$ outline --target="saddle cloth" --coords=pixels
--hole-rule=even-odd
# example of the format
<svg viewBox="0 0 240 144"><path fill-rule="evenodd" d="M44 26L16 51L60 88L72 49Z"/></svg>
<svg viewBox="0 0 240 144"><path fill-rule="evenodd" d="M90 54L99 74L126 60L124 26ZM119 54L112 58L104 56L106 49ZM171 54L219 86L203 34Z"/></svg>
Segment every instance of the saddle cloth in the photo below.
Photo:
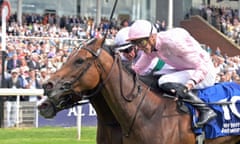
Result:
<svg viewBox="0 0 240 144"><path fill-rule="evenodd" d="M202 133L203 130L205 133L206 138L210 139L213 138L232 135L240 135L240 85L234 82L222 82L224 83L219 83L211 87L204 89L198 91L198 96L204 101L209 104L210 107L217 113L217 117L208 123L202 128L194 128L193 131L198 135ZM197 120L196 115L196 111L191 105L187 104L188 107L193 117L193 125ZM219 102L220 104L215 104Z"/></svg>

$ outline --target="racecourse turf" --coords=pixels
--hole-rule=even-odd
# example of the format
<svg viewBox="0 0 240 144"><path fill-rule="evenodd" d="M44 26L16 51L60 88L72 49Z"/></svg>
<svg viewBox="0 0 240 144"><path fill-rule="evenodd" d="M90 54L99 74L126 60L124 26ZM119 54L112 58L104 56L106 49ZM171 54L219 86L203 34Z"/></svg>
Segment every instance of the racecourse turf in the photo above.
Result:
<svg viewBox="0 0 240 144"><path fill-rule="evenodd" d="M79 141L78 139L77 128L75 127L68 128L60 127L42 127L38 128L0 128L0 144L96 144L96 127L82 127L81 130L81 137Z"/></svg>

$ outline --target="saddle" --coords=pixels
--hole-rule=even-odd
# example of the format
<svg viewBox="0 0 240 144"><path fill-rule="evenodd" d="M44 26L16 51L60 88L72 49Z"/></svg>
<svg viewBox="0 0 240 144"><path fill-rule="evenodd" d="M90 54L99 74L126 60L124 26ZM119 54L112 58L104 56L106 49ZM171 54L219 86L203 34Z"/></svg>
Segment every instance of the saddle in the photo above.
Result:
<svg viewBox="0 0 240 144"><path fill-rule="evenodd" d="M144 83L149 87L150 87L150 90L154 92L158 95L160 96L160 94L165 97L167 98L176 99L176 95L168 91L170 89L166 87L168 86L167 84L165 88L161 87L161 89L158 84L158 80L160 76L149 75L147 76L139 76L139 80L140 80ZM190 115L191 115L189 108L184 101L187 101L184 99L180 99L176 101L177 107L177 109L179 113L186 113ZM198 132L196 136L196 144L203 144L205 140L205 132L203 131L199 132ZM196 96L198 93L198 91L197 90L193 90L192 93L194 93ZM179 91L181 91L180 89ZM197 129L196 131L198 131Z"/></svg>
<svg viewBox="0 0 240 144"><path fill-rule="evenodd" d="M149 75L145 76L139 76L139 80L140 80L149 87L151 88L149 89L155 93L160 96L160 95L165 97L167 98L176 99L177 97L175 95L171 94L160 88L158 84L158 79L162 76L160 75ZM186 113L190 114L188 107L186 106L184 102L186 100L181 99L177 101L176 100L177 106L177 110L181 113ZM196 90L194 90L193 93L197 95L198 91Z"/></svg>

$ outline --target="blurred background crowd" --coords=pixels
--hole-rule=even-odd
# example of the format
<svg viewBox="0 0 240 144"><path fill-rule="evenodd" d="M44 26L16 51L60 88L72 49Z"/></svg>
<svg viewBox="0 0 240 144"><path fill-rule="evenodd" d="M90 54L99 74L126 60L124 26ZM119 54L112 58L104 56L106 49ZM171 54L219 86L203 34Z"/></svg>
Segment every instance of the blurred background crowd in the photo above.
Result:
<svg viewBox="0 0 240 144"><path fill-rule="evenodd" d="M82 40L94 37L102 37L107 32L107 39L114 39L117 32L123 27L129 26L132 22L130 20L126 19L120 22L112 19L111 24L107 18L102 18L100 24L96 25L93 18L89 17L79 17L67 16L59 17L51 14L42 16L37 14L23 14L22 21L22 25L18 24L14 13L8 21L7 28L7 40L6 49L7 57L5 67L5 71L6 85L3 87L12 88L42 88L42 84L47 80L51 73L55 72L64 63L71 52L75 48L80 44ZM224 34L231 38L234 42L239 43L240 24L236 13L233 9L224 7L220 8L204 6L199 11L204 19L215 27ZM216 71L218 72L218 77L216 78L216 82L230 81L240 81L240 54L230 58L226 53L222 53L220 45L215 52L209 46L202 44L204 49L209 52L216 67ZM154 24L158 31L164 31L167 29L165 20L157 20ZM21 97L21 101L35 101L41 97ZM13 96L7 98L13 101L17 98Z"/></svg>

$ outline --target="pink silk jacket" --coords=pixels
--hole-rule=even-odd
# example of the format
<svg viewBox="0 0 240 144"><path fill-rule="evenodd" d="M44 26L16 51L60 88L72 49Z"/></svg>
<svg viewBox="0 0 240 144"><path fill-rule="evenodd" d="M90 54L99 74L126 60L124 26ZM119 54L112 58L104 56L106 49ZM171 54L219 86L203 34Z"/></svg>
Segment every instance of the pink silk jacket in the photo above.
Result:
<svg viewBox="0 0 240 144"><path fill-rule="evenodd" d="M138 73L142 73L142 69L143 71L151 62L154 57L158 57L164 61L168 64L174 67L177 71L188 70L195 70L195 71L191 77L191 79L192 79L197 83L201 82L205 77L207 75L208 71L214 69L214 67L210 56L192 36L185 30L181 28L174 28L167 31L164 31L157 34L156 45L155 47L156 51L154 51L150 54L146 54L146 55L141 57L138 62L138 65L133 66L133 69Z"/></svg>

